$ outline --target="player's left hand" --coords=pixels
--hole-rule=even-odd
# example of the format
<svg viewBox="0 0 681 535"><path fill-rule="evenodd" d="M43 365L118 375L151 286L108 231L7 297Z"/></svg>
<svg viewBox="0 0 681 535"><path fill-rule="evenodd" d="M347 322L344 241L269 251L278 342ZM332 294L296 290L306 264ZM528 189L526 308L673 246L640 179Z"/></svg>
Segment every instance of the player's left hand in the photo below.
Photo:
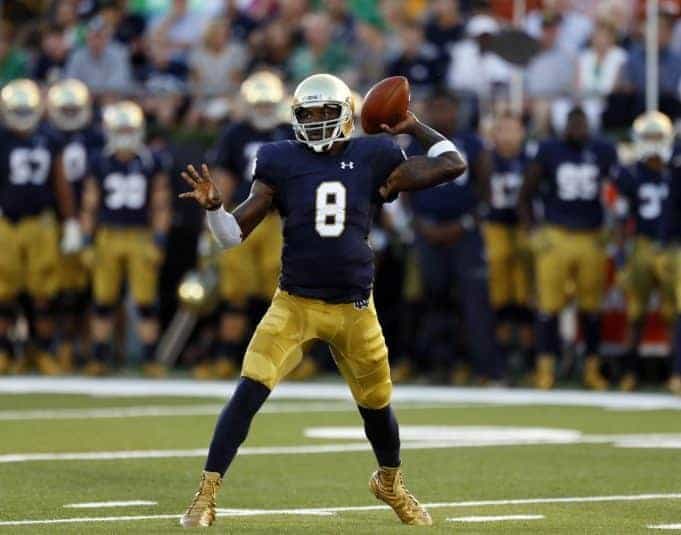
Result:
<svg viewBox="0 0 681 535"><path fill-rule="evenodd" d="M380 126L383 131L389 134L393 135L397 135L405 133L408 134L412 132L418 123L419 121L417 117L411 111L407 111L407 115L405 119L394 125L392 127L386 124L381 124Z"/></svg>
<svg viewBox="0 0 681 535"><path fill-rule="evenodd" d="M187 166L187 170L181 173L182 178L193 188L193 191L186 192L179 195L180 198L192 198L202 206L205 210L216 210L222 205L223 201L222 197L210 174L207 164L202 164L201 171L201 175L191 164Z"/></svg>

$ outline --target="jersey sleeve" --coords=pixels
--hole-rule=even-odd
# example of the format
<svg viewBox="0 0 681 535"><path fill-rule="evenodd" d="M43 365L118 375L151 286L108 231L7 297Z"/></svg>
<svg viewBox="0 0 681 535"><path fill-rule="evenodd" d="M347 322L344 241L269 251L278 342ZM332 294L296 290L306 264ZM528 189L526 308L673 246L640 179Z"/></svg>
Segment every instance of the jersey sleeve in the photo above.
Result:
<svg viewBox="0 0 681 535"><path fill-rule="evenodd" d="M398 144L393 137L385 135L379 138L380 144L375 152L374 165L373 196L374 203L390 202L395 199L383 199L379 193L379 190L386 182L393 170L406 160L407 156L405 152Z"/></svg>
<svg viewBox="0 0 681 535"><path fill-rule="evenodd" d="M275 145L266 143L259 148L256 154L254 164L253 181L257 180L264 183L277 191L279 188L279 183L281 179L280 172L277 168L276 153Z"/></svg>

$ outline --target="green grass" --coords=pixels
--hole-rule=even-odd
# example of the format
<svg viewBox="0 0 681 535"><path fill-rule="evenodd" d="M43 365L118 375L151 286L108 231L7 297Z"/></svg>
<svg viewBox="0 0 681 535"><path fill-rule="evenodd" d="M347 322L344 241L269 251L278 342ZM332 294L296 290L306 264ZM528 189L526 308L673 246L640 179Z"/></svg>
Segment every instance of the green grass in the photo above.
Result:
<svg viewBox="0 0 681 535"><path fill-rule="evenodd" d="M681 450L615 448L610 444L563 444L404 450L403 459L410 489L425 503L681 492ZM203 458L188 458L88 461L53 461L0 463L0 521L181 513L194 492ZM267 509L358 506L377 504L365 485L375 463L369 451L296 455L239 456L227 476L218 505L224 508ZM646 528L648 524L681 523L681 500L656 500L647 501L446 507L431 509L436 524L430 533L513 533L602 534L657 533ZM204 448L209 441L216 415L91 419L0 421L0 454L15 453ZM681 418L676 411L625 412L590 408L530 406L516 407L478 407L400 408L397 413L403 425L496 426L541 427L572 429L591 434L681 433ZM220 518L215 531L222 533L339 533L366 534L407 532L390 511L350 511L327 517L280 515ZM303 429L314 426L359 426L358 414L348 412L259 414L245 446L270 446L338 443L345 441L305 438ZM0 395L0 410L113 407L163 405L215 404L215 398L96 398L60 395ZM16 526L0 526L0 533L180 533L176 518L121 522ZM448 517L542 513L544 520L477 524L446 523ZM63 504L108 500L155 500L159 505L108 509L64 509Z"/></svg>

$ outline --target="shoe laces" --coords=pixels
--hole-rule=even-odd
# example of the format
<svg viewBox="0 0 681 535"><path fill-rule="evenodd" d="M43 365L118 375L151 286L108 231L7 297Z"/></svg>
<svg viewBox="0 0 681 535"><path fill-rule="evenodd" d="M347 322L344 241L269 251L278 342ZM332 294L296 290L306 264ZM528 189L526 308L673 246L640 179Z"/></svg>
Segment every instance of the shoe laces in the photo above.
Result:
<svg viewBox="0 0 681 535"><path fill-rule="evenodd" d="M407 498L408 502L415 508L420 508L420 504L413 494L407 490L406 485L405 479L402 473L403 472L399 472L398 477L398 482L401 487L404 494Z"/></svg>
<svg viewBox="0 0 681 535"><path fill-rule="evenodd" d="M215 488L218 482L210 480L204 475L200 482L199 488L195 494L189 507L188 508L188 514L191 514L196 507L198 503L202 497L208 497L208 505L213 506L214 502Z"/></svg>

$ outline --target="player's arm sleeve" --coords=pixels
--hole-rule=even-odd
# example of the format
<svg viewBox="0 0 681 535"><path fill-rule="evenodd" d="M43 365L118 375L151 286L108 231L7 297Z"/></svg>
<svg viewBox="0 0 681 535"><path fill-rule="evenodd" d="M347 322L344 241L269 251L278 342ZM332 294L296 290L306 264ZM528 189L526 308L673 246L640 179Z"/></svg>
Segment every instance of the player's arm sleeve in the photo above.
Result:
<svg viewBox="0 0 681 535"><path fill-rule="evenodd" d="M259 181L265 184L275 190L279 190L279 184L281 171L278 167L276 157L276 152L270 144L263 144L258 150L253 165L253 181Z"/></svg>
<svg viewBox="0 0 681 535"><path fill-rule="evenodd" d="M373 192L372 199L374 203L379 204L391 202L397 198L397 194L386 200L380 195L379 190L386 182L391 173L401 164L407 160L407 155L404 150L398 145L394 138L387 136L383 136L382 143L380 150L376 151L376 156L374 162L374 173Z"/></svg>

